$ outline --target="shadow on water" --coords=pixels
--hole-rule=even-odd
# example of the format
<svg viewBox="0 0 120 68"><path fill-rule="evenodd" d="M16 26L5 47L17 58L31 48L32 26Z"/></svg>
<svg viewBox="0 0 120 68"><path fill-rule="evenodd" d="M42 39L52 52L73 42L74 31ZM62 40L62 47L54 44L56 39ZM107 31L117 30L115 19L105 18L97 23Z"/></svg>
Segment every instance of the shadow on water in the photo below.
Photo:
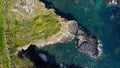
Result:
<svg viewBox="0 0 120 68"><path fill-rule="evenodd" d="M24 56L30 60L32 60L30 61L34 63L34 67L37 68L81 68L83 67L72 64L69 64L57 63L55 57L56 56L51 55L46 51L41 49L34 45L30 45L27 50L21 50L18 54L18 55L21 59L25 58L22 56Z"/></svg>
<svg viewBox="0 0 120 68"><path fill-rule="evenodd" d="M52 3L47 1L48 0L39 0L45 4L45 7L49 9L52 8L54 9L56 14L68 20L75 20L74 16L69 13L65 13L56 8Z"/></svg>
<svg viewBox="0 0 120 68"><path fill-rule="evenodd" d="M55 13L63 18L67 19L68 20L73 20L77 21L74 16L70 13L67 13L63 12L54 6L53 3L46 0L39 0L39 1L44 3L46 8L50 9L54 9L55 11L54 10ZM89 31L79 23L78 22L79 26L80 28L81 26L82 30L83 30L87 33L92 33L90 31ZM92 35L93 35L94 34L92 34Z"/></svg>

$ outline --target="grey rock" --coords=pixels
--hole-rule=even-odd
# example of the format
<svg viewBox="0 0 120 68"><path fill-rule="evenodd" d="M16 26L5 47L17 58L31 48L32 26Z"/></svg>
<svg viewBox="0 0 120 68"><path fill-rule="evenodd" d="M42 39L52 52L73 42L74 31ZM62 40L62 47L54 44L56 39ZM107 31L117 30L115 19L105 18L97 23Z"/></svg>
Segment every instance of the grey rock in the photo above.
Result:
<svg viewBox="0 0 120 68"><path fill-rule="evenodd" d="M94 57L98 56L98 52L97 45L95 44L90 43L92 42L87 41L83 41L82 43L77 45L79 50L82 52L83 52L89 55ZM79 42L79 41L78 40L78 42Z"/></svg>
<svg viewBox="0 0 120 68"><path fill-rule="evenodd" d="M76 45L78 50L93 57L97 57L99 53L98 46L99 42L98 44L98 39L89 32L83 28L79 26L77 22L75 21L70 21L68 27L68 32L70 32L70 33L75 35L75 38L77 38L77 42L76 40L77 44ZM62 38L63 44L65 42L69 42L72 38L70 36Z"/></svg>
<svg viewBox="0 0 120 68"><path fill-rule="evenodd" d="M79 29L77 32L77 35L85 35L85 32L84 31Z"/></svg>
<svg viewBox="0 0 120 68"><path fill-rule="evenodd" d="M84 31L86 30L79 29L77 32L76 38L78 39L77 42L76 47L77 45L78 50L93 57L97 57L99 53L98 46L99 42L98 44L98 39L94 36L89 33L90 32ZM80 38L80 36L81 36L81 37Z"/></svg>
<svg viewBox="0 0 120 68"><path fill-rule="evenodd" d="M71 41L72 39L69 35L68 37L64 37L61 39L61 43L67 43Z"/></svg>
<svg viewBox="0 0 120 68"><path fill-rule="evenodd" d="M68 32L75 34L77 33L78 29L78 23L76 21L72 21L68 23L70 23L68 26Z"/></svg>

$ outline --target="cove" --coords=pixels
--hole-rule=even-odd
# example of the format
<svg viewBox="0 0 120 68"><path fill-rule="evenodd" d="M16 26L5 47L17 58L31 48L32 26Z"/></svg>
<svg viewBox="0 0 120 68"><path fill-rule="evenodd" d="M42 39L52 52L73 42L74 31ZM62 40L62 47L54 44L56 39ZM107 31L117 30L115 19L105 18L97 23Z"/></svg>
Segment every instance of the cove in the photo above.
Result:
<svg viewBox="0 0 120 68"><path fill-rule="evenodd" d="M100 57L96 59L91 58L88 56L82 53L78 52L74 46L75 45L74 40L72 42L64 44L58 44L60 43L55 44L52 46L47 46L43 48L53 55L55 55L57 62L61 62L69 64L73 64L72 63L80 65L84 68L106 68L104 67L113 68L119 68L120 66L120 32L120 8L116 6L107 6L105 0L93 0L93 3L89 2L89 0L80 0L78 4L75 4L73 0L47 0L51 2L52 2L55 7L56 8L65 13L69 13L74 16L74 17L77 22L88 30L100 39L103 46L102 49L103 49L103 53L102 53L101 57Z"/></svg>

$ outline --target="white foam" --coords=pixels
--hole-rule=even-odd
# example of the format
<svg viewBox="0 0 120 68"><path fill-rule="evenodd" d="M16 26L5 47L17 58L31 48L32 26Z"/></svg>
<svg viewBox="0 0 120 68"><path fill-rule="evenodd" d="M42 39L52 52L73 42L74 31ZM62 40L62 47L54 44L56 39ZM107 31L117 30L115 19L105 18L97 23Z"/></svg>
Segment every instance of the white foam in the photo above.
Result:
<svg viewBox="0 0 120 68"><path fill-rule="evenodd" d="M109 2L109 5L117 5L117 3L118 5L117 0L111 0L113 1Z"/></svg>
<svg viewBox="0 0 120 68"><path fill-rule="evenodd" d="M103 54L102 48L103 44L98 40L98 44L99 42L98 47L99 52L98 57L101 56L102 52Z"/></svg>
<svg viewBox="0 0 120 68"><path fill-rule="evenodd" d="M113 4L117 5L117 1L113 0L112 0L112 4Z"/></svg>

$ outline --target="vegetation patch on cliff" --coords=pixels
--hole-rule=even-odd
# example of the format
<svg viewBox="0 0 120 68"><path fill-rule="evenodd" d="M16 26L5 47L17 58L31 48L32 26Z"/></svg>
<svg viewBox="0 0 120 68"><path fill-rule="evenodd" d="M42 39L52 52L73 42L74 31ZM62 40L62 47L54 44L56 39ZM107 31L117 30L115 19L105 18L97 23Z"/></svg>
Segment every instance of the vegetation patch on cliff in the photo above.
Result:
<svg viewBox="0 0 120 68"><path fill-rule="evenodd" d="M4 16L3 7L4 3L3 5L3 0L0 0L0 68L10 68L10 61L8 57L9 57L7 51L7 46L5 40L4 29L3 25L4 21Z"/></svg>
<svg viewBox="0 0 120 68"><path fill-rule="evenodd" d="M0 53L0 63L2 63L4 64L0 64L3 67L0 67L1 68L10 68L8 67L11 63L11 66L9 67L26 68L30 68L32 67L32 63L29 60L25 59L18 59L20 58L16 55L16 51L18 47L21 47L26 45L32 42L36 42L35 41L39 42L44 40L45 41L50 37L58 33L61 29L60 25L61 17L60 17L55 14L53 9L49 9L45 8L45 5L41 2L38 1L40 0L5 0L4 3L5 14L4 13L5 21L2 16L3 16L3 12L2 13L0 9L0 16L0 20L4 20L2 21L0 21L0 48L1 52ZM10 60L7 57L7 55L9 55L8 57L10 57ZM5 47L5 45L8 45L8 47ZM1 0L0 2L0 7L1 5ZM9 54L6 53L8 52ZM0 8L1 10L1 6ZM8 62L10 61L10 63Z"/></svg>
<svg viewBox="0 0 120 68"><path fill-rule="evenodd" d="M25 45L31 42L31 41L40 40L45 40L49 37L55 34L60 31L60 26L58 22L59 21L59 17L56 15L52 9L46 9L43 3L42 3L37 0L18 0L16 1L10 0L8 3L9 6L8 9L7 17L9 22L7 24L6 22L7 30L5 31L9 32L8 35L10 35L10 41L12 41L12 44L8 44L13 46L12 47L13 52L15 52L17 47L20 47Z"/></svg>

